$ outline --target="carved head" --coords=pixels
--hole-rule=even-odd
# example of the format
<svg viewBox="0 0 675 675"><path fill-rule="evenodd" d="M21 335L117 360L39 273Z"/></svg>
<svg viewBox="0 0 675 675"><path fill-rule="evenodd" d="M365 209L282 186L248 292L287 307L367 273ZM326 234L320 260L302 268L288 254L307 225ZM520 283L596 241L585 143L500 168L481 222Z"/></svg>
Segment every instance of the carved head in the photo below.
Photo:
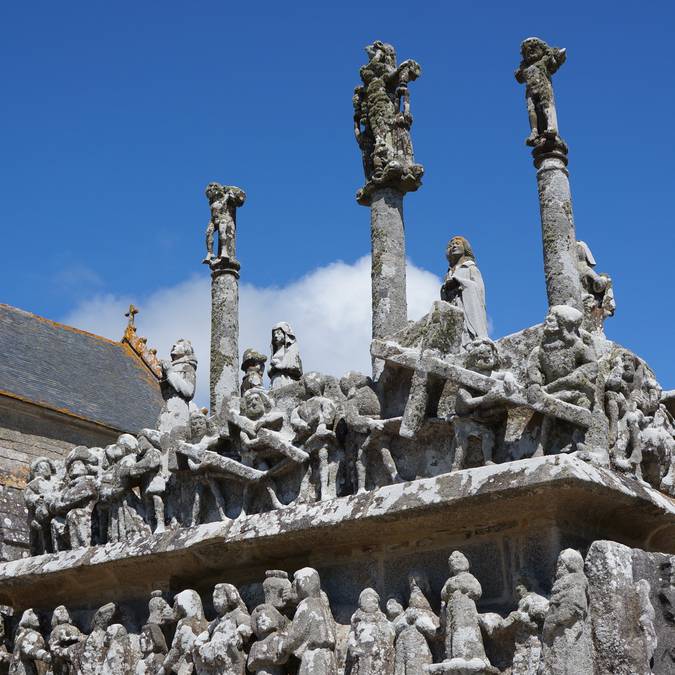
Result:
<svg viewBox="0 0 675 675"><path fill-rule="evenodd" d="M127 433L119 436L116 442L117 447L119 448L123 456L133 454L138 452L138 440L132 435Z"/></svg>
<svg viewBox="0 0 675 675"><path fill-rule="evenodd" d="M499 357L496 344L488 338L477 338L467 345L467 349L466 368L477 371L490 371L499 368Z"/></svg>
<svg viewBox="0 0 675 675"><path fill-rule="evenodd" d="M378 612L380 608L379 604L380 598L377 592L372 588L365 588L360 594L358 603L361 610L366 613L371 614Z"/></svg>
<svg viewBox="0 0 675 675"><path fill-rule="evenodd" d="M449 557L448 562L449 569L451 577L463 572L468 572L470 568L469 562L465 555L458 551L453 551Z"/></svg>
<svg viewBox="0 0 675 675"><path fill-rule="evenodd" d="M272 327L272 339L271 343L272 347L272 352L274 353L282 347L288 347L295 343L296 339L293 331L290 325L286 322L279 322Z"/></svg>
<svg viewBox="0 0 675 675"><path fill-rule="evenodd" d="M187 589L177 594L174 599L174 612L177 619L189 618L204 619L203 605L199 595L195 590Z"/></svg>
<svg viewBox="0 0 675 675"><path fill-rule="evenodd" d="M320 579L318 572L312 568L307 567L299 570L294 574L293 586L296 594L299 600L312 597L319 597L321 592Z"/></svg>
<svg viewBox="0 0 675 675"><path fill-rule="evenodd" d="M303 379L306 395L308 398L322 396L324 391L325 379L322 374L313 371L304 374Z"/></svg>
<svg viewBox="0 0 675 675"><path fill-rule="evenodd" d="M583 314L575 308L565 305L557 305L551 307L544 323L544 336L553 336L569 334L578 335L583 318Z"/></svg>
<svg viewBox="0 0 675 675"><path fill-rule="evenodd" d="M559 554L556 571L556 578L567 575L567 574L584 572L584 561L582 556L577 550L571 549L565 549Z"/></svg>
<svg viewBox="0 0 675 675"><path fill-rule="evenodd" d="M61 605L54 609L52 616L51 623L51 627L54 628L60 625L67 624L72 624L72 620L66 607Z"/></svg>
<svg viewBox="0 0 675 675"><path fill-rule="evenodd" d="M39 619L33 609L28 609L24 611L24 612L18 625L22 628L27 628L36 630L40 629Z"/></svg>
<svg viewBox="0 0 675 675"><path fill-rule="evenodd" d="M208 425L206 416L200 411L194 411L190 413L189 421L190 433L190 441L194 443L200 441L208 433Z"/></svg>
<svg viewBox="0 0 675 675"><path fill-rule="evenodd" d="M97 629L106 630L112 621L117 611L117 606L111 602L104 605L97 610L92 620L91 630Z"/></svg>
<svg viewBox="0 0 675 675"><path fill-rule="evenodd" d="M396 66L396 53L394 47L390 44L377 40L365 47L365 49L370 61L378 61L394 67Z"/></svg>
<svg viewBox="0 0 675 675"><path fill-rule="evenodd" d="M371 386L372 382L371 378L357 371L350 371L343 376L339 381L340 389L347 398L353 397L359 389Z"/></svg>
<svg viewBox="0 0 675 675"><path fill-rule="evenodd" d="M147 624L143 626L142 631L139 637L139 642L141 650L144 656L147 656L154 653L163 654L167 653L167 646L165 638L159 625L155 624Z"/></svg>
<svg viewBox="0 0 675 675"><path fill-rule="evenodd" d="M226 583L219 583L214 587L213 596L213 607L219 616L223 616L228 612L233 610L242 604L242 600L237 589L234 585Z"/></svg>
<svg viewBox="0 0 675 675"><path fill-rule="evenodd" d="M448 243L446 249L446 258L451 266L455 265L464 258L468 258L475 261L475 256L468 240L462 236L453 236Z"/></svg>
<svg viewBox="0 0 675 675"><path fill-rule="evenodd" d="M51 459L44 457L39 457L31 463L30 470L30 480L37 478L48 479L56 474L56 468L54 463Z"/></svg>
<svg viewBox="0 0 675 675"><path fill-rule="evenodd" d="M176 361L183 358L194 358L194 350L190 341L186 339L181 338L172 346L170 354L172 362Z"/></svg>
<svg viewBox="0 0 675 675"><path fill-rule="evenodd" d="M205 194L209 202L209 204L213 204L214 202L223 200L225 197L225 190L223 186L215 182L211 182L213 183L209 183L205 191Z"/></svg>
<svg viewBox="0 0 675 675"><path fill-rule="evenodd" d="M521 54L524 63L528 65L534 63L544 57L550 48L544 41L536 37L530 37L521 42Z"/></svg>
<svg viewBox="0 0 675 675"><path fill-rule="evenodd" d="M164 625L172 623L175 621L175 616L173 610L163 597L161 590L153 590L148 605L149 612L148 623L159 625Z"/></svg>
<svg viewBox="0 0 675 675"><path fill-rule="evenodd" d="M291 590L291 583L287 573L282 570L267 570L265 573L265 579L263 582L263 590L266 603L273 605L275 608L280 609L285 606L284 591Z"/></svg>
<svg viewBox="0 0 675 675"><path fill-rule="evenodd" d="M243 415L252 420L257 420L270 411L273 405L271 400L267 394L260 388L255 387L246 391L241 400L240 408Z"/></svg>
<svg viewBox="0 0 675 675"><path fill-rule="evenodd" d="M404 610L402 606L398 601L393 598L387 599L386 608L386 615L389 620L392 621L403 614Z"/></svg>
<svg viewBox="0 0 675 675"><path fill-rule="evenodd" d="M66 472L69 478L74 479L82 476L94 474L97 461L96 456L92 454L90 450L83 446L78 446L71 451L66 458L65 464Z"/></svg>
<svg viewBox="0 0 675 675"><path fill-rule="evenodd" d="M248 347L243 353L241 369L246 372L250 369L254 369L262 373L267 357L254 349Z"/></svg>

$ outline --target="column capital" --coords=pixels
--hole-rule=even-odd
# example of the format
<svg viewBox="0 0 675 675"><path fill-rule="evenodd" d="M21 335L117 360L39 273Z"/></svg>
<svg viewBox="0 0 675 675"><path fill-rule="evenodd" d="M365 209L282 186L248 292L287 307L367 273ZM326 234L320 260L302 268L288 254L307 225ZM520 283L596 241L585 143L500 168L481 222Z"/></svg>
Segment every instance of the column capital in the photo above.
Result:
<svg viewBox="0 0 675 675"><path fill-rule="evenodd" d="M238 260L224 256L219 257L214 257L204 260L204 263L210 266L212 278L214 279L223 274L230 274L239 280L241 264Z"/></svg>

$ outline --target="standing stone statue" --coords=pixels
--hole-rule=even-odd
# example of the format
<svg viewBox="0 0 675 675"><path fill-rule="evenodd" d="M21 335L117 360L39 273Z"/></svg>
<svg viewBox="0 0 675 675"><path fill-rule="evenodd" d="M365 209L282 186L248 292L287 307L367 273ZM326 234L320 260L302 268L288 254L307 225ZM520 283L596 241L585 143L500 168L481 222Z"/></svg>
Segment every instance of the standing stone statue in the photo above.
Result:
<svg viewBox="0 0 675 675"><path fill-rule="evenodd" d="M107 631L117 613L117 606L112 602L104 605L97 610L92 620L89 634L84 640L80 642L73 655L73 661L75 665L75 671L80 675L101 675L109 644Z"/></svg>
<svg viewBox="0 0 675 675"><path fill-rule="evenodd" d="M211 212L211 216L206 231L206 244L207 254L203 262L209 265L212 260L224 257L235 260L236 214L236 209L244 204L246 196L243 190L234 186L226 186L213 182L206 187L206 196L208 200ZM217 248L214 255L214 233L218 234Z"/></svg>
<svg viewBox="0 0 675 675"><path fill-rule="evenodd" d="M460 551L454 551L450 556L448 562L450 575L441 592L442 631L445 636L445 648L446 658L443 663L428 667L427 672L439 673L468 672L486 674L499 672L491 666L485 653L476 604L482 594L481 584L469 571L469 561Z"/></svg>
<svg viewBox="0 0 675 675"><path fill-rule="evenodd" d="M223 672L232 675L245 675L247 658L244 649L252 635L251 618L242 600L236 587L230 584L221 583L216 585L213 592L213 605L218 617L209 623L208 628L197 637L192 648L196 675L218 675Z"/></svg>
<svg viewBox="0 0 675 675"><path fill-rule="evenodd" d="M474 339L488 336L484 283L479 269L476 264L475 256L468 240L460 236L455 236L447 244L446 255L449 265L441 290L441 299L461 309L464 313L464 327L462 333L461 344L464 349Z"/></svg>
<svg viewBox="0 0 675 675"><path fill-rule="evenodd" d="M44 639L40 632L40 623L33 609L26 609L22 615L14 641L14 647L10 669L10 675L36 675L42 671L42 664L51 664L52 659Z"/></svg>
<svg viewBox="0 0 675 675"><path fill-rule="evenodd" d="M366 184L356 197L359 202L367 205L374 189L378 186L390 184L403 192L415 190L420 186L423 168L414 162L410 130L412 123L408 87L408 83L418 78L421 72L419 64L412 60L406 60L397 66L394 46L378 41L365 48L370 61L360 69L362 84L355 89L353 100L354 108L354 130L356 139L362 153Z"/></svg>
<svg viewBox="0 0 675 675"><path fill-rule="evenodd" d="M296 339L294 332L289 324L285 322L279 322L272 329L271 350L272 354L268 371L272 390L299 380L302 375L303 370Z"/></svg>
<svg viewBox="0 0 675 675"><path fill-rule="evenodd" d="M157 428L161 433L168 433L184 438L189 424L189 418L190 404L195 394L197 361L191 342L181 338L172 346L170 354L170 362L162 361L162 391L164 399L164 403L158 419Z"/></svg>
<svg viewBox="0 0 675 675"><path fill-rule="evenodd" d="M555 580L551 593L549 610L544 622L542 639L543 643L542 658L539 675L579 675L583 673L593 673L592 643L589 610L589 599L588 582L584 572L584 561L578 550L566 549L559 554Z"/></svg>
<svg viewBox="0 0 675 675"><path fill-rule="evenodd" d="M143 626L140 636L139 641L142 657L136 666L135 675L158 675L166 656L167 650L166 640L159 625L150 623Z"/></svg>
<svg viewBox="0 0 675 675"><path fill-rule="evenodd" d="M51 622L52 628L48 642L50 652L52 656L52 665L53 675L75 675L77 671L74 662L73 655L79 644L85 637L73 623L69 613L65 606L61 605L54 609Z"/></svg>
<svg viewBox="0 0 675 675"><path fill-rule="evenodd" d="M26 486L24 493L24 501L29 515L30 537L30 551L32 555L38 555L52 551L50 529L52 516L49 506L50 502L56 495L58 482L56 467L51 459L44 457L39 457L31 463L29 482Z"/></svg>
<svg viewBox="0 0 675 675"><path fill-rule="evenodd" d="M279 657L294 655L300 660L298 675L337 675L335 623L327 601L321 590L319 573L314 568L304 568L294 573L293 589L295 596L299 602L291 623L287 630L281 635L278 646Z"/></svg>
<svg viewBox="0 0 675 675"><path fill-rule="evenodd" d="M426 667L432 664L433 659L429 643L435 640L439 629L439 619L434 613L423 589L428 587L426 576L416 571L411 571L408 578L410 592L408 606L405 612L399 603L393 599L387 601L387 617L392 623L396 632L394 675L422 675L427 672Z"/></svg>
<svg viewBox="0 0 675 675"><path fill-rule="evenodd" d="M380 597L373 588L366 588L360 593L358 610L351 616L351 628L348 641L345 675L393 675L395 653L394 648L395 630L379 607Z"/></svg>
<svg viewBox="0 0 675 675"><path fill-rule="evenodd" d="M139 484L144 502L148 520L155 534L165 532L165 510L166 476L164 470L160 445L160 435L156 430L142 429L138 437L138 450L134 464L127 469L132 482Z"/></svg>
<svg viewBox="0 0 675 675"><path fill-rule="evenodd" d="M194 664L192 651L194 643L197 637L209 627L204 614L201 598L196 591L188 589L177 594L174 599L174 614L178 621L171 647L160 669L160 675L166 675L173 673L180 675L194 672Z"/></svg>
<svg viewBox="0 0 675 675"><path fill-rule="evenodd" d="M106 631L105 642L105 654L100 672L101 675L116 675L119 673L133 673L140 656L128 633L126 627L121 624L117 623L109 626Z"/></svg>
<svg viewBox="0 0 675 675"><path fill-rule="evenodd" d="M240 392L242 397L247 390L254 388L262 388L265 366L267 360L266 356L251 348L247 348L243 353L241 369L244 373L241 385Z"/></svg>
<svg viewBox="0 0 675 675"><path fill-rule="evenodd" d="M548 140L559 139L558 126L551 77L566 60L566 50L548 46L545 42L538 38L532 37L524 40L521 46L522 61L515 75L517 82L526 85L526 99L531 132L526 141L528 146L535 146Z"/></svg>

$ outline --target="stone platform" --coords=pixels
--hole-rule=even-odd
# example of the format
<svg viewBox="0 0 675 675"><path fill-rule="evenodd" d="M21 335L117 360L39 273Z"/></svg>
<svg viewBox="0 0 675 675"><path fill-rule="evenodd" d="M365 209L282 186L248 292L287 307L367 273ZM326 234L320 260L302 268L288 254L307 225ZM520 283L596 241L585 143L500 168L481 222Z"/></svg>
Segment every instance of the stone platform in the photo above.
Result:
<svg viewBox="0 0 675 675"><path fill-rule="evenodd" d="M296 569L308 564L319 569L338 619L348 619L361 589L370 584L384 597L405 595L406 575L416 564L423 564L433 587L441 586L446 576L447 552L459 547L470 559L473 572L484 585L482 607L498 609L513 602L514 581L524 570L535 577L544 589L551 586L557 554L569 545L585 551L594 539L610 539L645 550L675 553L675 501L632 479L593 466L572 455L557 455L465 470L378 489L371 492L313 504L297 505L228 522L216 522L135 540L27 558L0 565L0 602L20 611L28 607L52 607L60 603L84 609L98 606L107 601L145 603L152 589L175 591L188 587L206 591L221 580L251 588L252 600L256 592L253 582L263 578L265 569Z"/></svg>

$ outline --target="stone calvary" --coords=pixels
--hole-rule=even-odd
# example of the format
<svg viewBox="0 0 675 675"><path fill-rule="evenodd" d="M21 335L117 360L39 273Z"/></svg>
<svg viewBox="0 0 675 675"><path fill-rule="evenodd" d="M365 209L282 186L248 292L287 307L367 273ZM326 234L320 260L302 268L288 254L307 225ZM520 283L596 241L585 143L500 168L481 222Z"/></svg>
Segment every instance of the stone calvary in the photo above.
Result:
<svg viewBox="0 0 675 675"><path fill-rule="evenodd" d="M340 378L302 370L302 325L271 324L269 353L258 345L239 352L239 262L236 257L237 213L247 197L241 188L211 182L205 191L210 210L204 258L213 279L209 410L194 405L198 361L189 339L176 340L168 360L158 362L164 403L155 427L122 436L106 447L75 447L62 459L36 458L25 491L32 556L0 564L0 673L106 674L421 675L426 673L540 675L666 674L675 672L675 393L664 391L645 360L605 336L604 323L616 311L611 276L597 272L595 258L574 227L566 145L560 135L551 78L565 62L567 52L530 37L522 43L516 81L524 84L540 207L548 311L540 324L499 339L490 339L479 253L461 233L450 237L446 252L448 267L436 300L419 322L407 318L403 196L420 188L424 169L413 156L410 86L422 73L415 60L398 61L393 46L377 41L370 45L353 95L354 129L366 177L356 201L370 209L372 244L372 373L349 372Z"/></svg>

